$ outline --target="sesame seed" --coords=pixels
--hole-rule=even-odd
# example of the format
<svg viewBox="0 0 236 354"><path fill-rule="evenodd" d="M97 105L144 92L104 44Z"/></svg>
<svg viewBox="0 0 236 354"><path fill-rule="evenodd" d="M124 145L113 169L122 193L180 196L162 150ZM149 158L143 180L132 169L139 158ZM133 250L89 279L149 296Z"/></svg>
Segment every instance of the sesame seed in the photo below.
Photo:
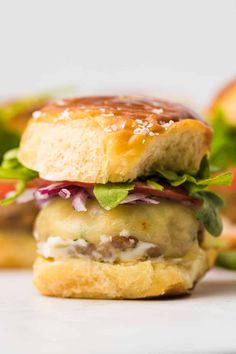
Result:
<svg viewBox="0 0 236 354"><path fill-rule="evenodd" d="M36 119L40 118L42 115L43 114L39 111L35 111L34 113L33 111L33 118Z"/></svg>
<svg viewBox="0 0 236 354"><path fill-rule="evenodd" d="M63 100L58 100L57 102L56 100L56 104L59 106L63 106L67 103Z"/></svg>
<svg viewBox="0 0 236 354"><path fill-rule="evenodd" d="M162 122L164 123L160 125L166 129L173 124L175 123L173 122L175 121L171 120L168 122Z"/></svg>
<svg viewBox="0 0 236 354"><path fill-rule="evenodd" d="M60 119L70 119L71 117L70 118L70 114L68 110L69 109L67 109L63 111L60 117Z"/></svg>
<svg viewBox="0 0 236 354"><path fill-rule="evenodd" d="M158 108L160 109L157 108L155 109L154 109L151 111L155 114L159 114L158 115L163 113L164 112L162 108Z"/></svg>
<svg viewBox="0 0 236 354"><path fill-rule="evenodd" d="M112 113L104 113L103 116L108 117L114 116L114 114Z"/></svg>
<svg viewBox="0 0 236 354"><path fill-rule="evenodd" d="M142 124L144 122L140 119L136 119L136 121L138 124Z"/></svg>

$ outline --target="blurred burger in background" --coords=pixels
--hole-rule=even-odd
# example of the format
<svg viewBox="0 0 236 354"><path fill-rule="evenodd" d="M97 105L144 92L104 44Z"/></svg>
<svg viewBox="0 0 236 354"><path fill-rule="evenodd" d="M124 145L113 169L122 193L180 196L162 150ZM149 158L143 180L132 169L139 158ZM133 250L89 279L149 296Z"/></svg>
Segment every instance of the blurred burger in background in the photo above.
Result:
<svg viewBox="0 0 236 354"><path fill-rule="evenodd" d="M223 234L221 237L222 243L226 250L219 255L218 260L218 265L231 269L236 269L236 78L219 91L211 103L207 113L214 130L214 135L211 156L211 164L217 169L229 169L234 175L233 181L230 187L222 186L214 187L224 200L225 202L225 206L222 210L224 218L224 225Z"/></svg>
<svg viewBox="0 0 236 354"><path fill-rule="evenodd" d="M37 214L37 208L33 202L21 204L16 204L7 206L0 206L0 267L31 267L35 256L35 243L32 234L32 226ZM21 135L29 118L30 118L33 112L39 109L48 101L49 97L43 96L38 97L28 97L15 100L0 102L0 163L4 163L4 155L9 149L13 149L18 147ZM10 194L15 187L14 181L9 182L8 177L3 174L7 173L0 166L0 175L1 179L0 188L0 200L6 193ZM7 154L14 154L14 149Z"/></svg>

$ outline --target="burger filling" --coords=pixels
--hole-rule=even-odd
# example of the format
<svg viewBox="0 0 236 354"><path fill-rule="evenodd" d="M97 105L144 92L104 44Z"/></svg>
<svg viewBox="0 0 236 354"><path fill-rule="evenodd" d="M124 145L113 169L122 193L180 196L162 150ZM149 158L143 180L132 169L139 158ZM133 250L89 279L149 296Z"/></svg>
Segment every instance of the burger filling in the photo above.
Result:
<svg viewBox="0 0 236 354"><path fill-rule="evenodd" d="M121 205L109 211L104 210L96 201L89 201L87 204L87 211L79 213L72 208L70 201L56 198L43 208L37 219L36 224L35 232L38 242L38 250L39 254L46 258L60 259L84 257L106 262L113 262L137 260L156 259L160 257L175 258L183 257L191 248L191 246L199 241L200 225L199 221L195 218L194 211L191 207L176 202L164 200L157 205L144 205L140 204L132 205Z"/></svg>
<svg viewBox="0 0 236 354"><path fill-rule="evenodd" d="M31 170L20 164L17 157L17 149L7 153L0 168L0 179L9 180L13 179L18 182L9 191L9 186L2 191L2 205L8 205L15 201L21 203L35 200L42 209L36 223L36 234L39 245L39 254L47 258L58 259L73 257L83 257L106 262L114 262L135 260L156 259L163 257L170 259L176 259L184 257L194 245L198 245L202 240L204 227L212 236L218 236L222 230L222 223L220 218L219 209L223 204L221 199L207 188L211 185L228 185L231 181L231 174L227 173L218 176L210 177L209 167L207 157L203 158L199 171L185 173L181 171L177 172L157 169L149 176L125 183L94 184L75 181L57 181L51 182L40 178L37 172Z"/></svg>

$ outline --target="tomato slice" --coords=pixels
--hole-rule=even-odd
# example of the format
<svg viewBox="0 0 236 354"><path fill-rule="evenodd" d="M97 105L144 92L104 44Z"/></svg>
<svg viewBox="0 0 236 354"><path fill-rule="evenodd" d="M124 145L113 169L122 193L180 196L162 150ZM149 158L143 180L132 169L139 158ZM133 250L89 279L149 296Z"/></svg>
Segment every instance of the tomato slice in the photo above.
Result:
<svg viewBox="0 0 236 354"><path fill-rule="evenodd" d="M230 187L229 188L235 191L236 191L236 168L231 168L230 171L233 175L233 179Z"/></svg>
<svg viewBox="0 0 236 354"><path fill-rule="evenodd" d="M139 183L139 182L135 184L134 192L146 193L144 194L156 196L158 197L179 201L188 201L193 202L194 199L188 195L185 191L179 188L164 187L164 191L161 191L149 186L144 183Z"/></svg>
<svg viewBox="0 0 236 354"><path fill-rule="evenodd" d="M26 185L30 188L34 188L46 187L52 184L59 183L63 185L63 184L67 185L65 184L77 185L83 188L93 188L94 184L95 183L87 183L71 181L53 181L45 180L41 178L36 178L36 179L29 181L28 185Z"/></svg>
<svg viewBox="0 0 236 354"><path fill-rule="evenodd" d="M5 198L6 194L10 192L15 190L15 182L7 182L1 181L0 186L0 199L1 199Z"/></svg>

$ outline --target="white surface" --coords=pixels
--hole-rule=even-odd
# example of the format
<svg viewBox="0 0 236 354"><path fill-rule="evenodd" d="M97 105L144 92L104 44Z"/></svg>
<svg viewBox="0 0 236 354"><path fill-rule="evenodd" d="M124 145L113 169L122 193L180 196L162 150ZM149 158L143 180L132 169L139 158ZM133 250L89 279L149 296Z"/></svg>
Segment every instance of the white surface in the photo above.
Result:
<svg viewBox="0 0 236 354"><path fill-rule="evenodd" d="M184 99L188 98L200 105L209 102L211 96L223 82L236 74L236 48L235 44L236 22L236 0L200 0L196 1L182 0L121 0L117 1L105 0L42 0L38 1L26 0L17 1L13 0L1 1L0 41L1 45L0 74L0 96L43 90L69 85L75 86L80 94L141 92L167 96L169 93Z"/></svg>
<svg viewBox="0 0 236 354"><path fill-rule="evenodd" d="M208 102L212 94L223 81L235 75L236 51L235 41L236 25L236 2L232 0L201 0L197 1L143 0L97 1L61 0L21 1L9 0L1 3L0 40L1 46L0 85L0 96L4 96L54 88L72 84L82 94L129 92L135 93L172 94L184 99L189 98L201 106ZM52 299L39 296L31 285L31 274L26 272L0 272L0 354L102 354L125 353L129 354L168 353L236 353L236 272L213 271L200 284L191 297L165 301L100 301Z"/></svg>
<svg viewBox="0 0 236 354"><path fill-rule="evenodd" d="M198 353L231 354L236 353L236 272L220 270L213 270L207 276L197 287L192 296L169 300L123 301L77 300L50 298L39 296L31 284L31 272L14 271L0 272L0 353L5 354L110 354L120 353L135 354L159 354L170 353L193 354Z"/></svg>

